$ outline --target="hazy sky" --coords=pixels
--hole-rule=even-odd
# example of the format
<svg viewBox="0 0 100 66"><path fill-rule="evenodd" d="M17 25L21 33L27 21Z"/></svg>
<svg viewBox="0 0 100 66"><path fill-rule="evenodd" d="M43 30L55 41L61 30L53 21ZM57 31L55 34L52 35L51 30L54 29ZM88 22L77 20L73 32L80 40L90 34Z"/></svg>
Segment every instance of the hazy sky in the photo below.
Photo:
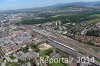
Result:
<svg viewBox="0 0 100 66"><path fill-rule="evenodd" d="M88 1L86 2L90 1L88 2L95 1L100 1L98 0L0 0L0 10L8 10L19 9L26 8L39 7L47 6L59 3L66 3L73 2L77 2Z"/></svg>

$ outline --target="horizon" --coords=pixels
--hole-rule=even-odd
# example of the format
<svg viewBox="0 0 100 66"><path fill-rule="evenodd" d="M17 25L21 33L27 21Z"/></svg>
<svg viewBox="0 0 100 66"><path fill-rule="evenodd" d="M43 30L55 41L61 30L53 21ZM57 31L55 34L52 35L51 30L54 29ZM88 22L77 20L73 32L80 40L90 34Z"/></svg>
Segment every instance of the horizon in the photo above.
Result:
<svg viewBox="0 0 100 66"><path fill-rule="evenodd" d="M49 0L44 0L46 1L40 0L0 0L0 5L1 3L0 10L0 11L9 10L15 10L20 9L33 8L42 7L49 6L61 3L67 3L80 2L91 2L100 1L98 0L83 0L85 1L77 0L61 0L63 1L59 0L54 0L56 1L52 0L53 1ZM29 5L28 6L28 4L29 4Z"/></svg>

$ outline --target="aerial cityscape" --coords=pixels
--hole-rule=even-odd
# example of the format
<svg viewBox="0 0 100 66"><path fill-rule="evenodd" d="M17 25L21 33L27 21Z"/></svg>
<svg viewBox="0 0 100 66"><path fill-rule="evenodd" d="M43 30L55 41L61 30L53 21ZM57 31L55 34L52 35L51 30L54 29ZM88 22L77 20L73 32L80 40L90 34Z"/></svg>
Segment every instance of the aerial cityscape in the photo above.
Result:
<svg viewBox="0 0 100 66"><path fill-rule="evenodd" d="M100 1L98 0L83 0L85 1L79 0L44 0L46 1L40 0L0 0L0 66L100 66Z"/></svg>

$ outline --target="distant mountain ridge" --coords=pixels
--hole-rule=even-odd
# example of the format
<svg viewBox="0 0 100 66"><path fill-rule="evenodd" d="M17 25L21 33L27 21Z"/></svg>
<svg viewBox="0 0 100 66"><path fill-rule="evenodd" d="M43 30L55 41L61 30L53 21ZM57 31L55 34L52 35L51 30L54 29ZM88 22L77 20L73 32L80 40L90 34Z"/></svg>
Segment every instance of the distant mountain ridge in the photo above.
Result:
<svg viewBox="0 0 100 66"><path fill-rule="evenodd" d="M97 1L93 2L80 2L66 3L61 3L49 6L41 7L32 8L20 9L16 10L12 10L2 11L5 12L10 11L8 12L12 11L10 12L14 11L18 11L16 12L22 11L20 12L26 11L24 12L32 11L30 12L35 11L47 10L54 9L65 8L69 6L73 6L86 7L99 8L100 10L100 1Z"/></svg>
<svg viewBox="0 0 100 66"><path fill-rule="evenodd" d="M72 6L86 6L84 7L88 6L86 7L95 6L93 7L98 6L100 6L100 1L95 1L97 2L79 2L67 3L61 3L51 6L52 7L57 7L55 8L59 7Z"/></svg>

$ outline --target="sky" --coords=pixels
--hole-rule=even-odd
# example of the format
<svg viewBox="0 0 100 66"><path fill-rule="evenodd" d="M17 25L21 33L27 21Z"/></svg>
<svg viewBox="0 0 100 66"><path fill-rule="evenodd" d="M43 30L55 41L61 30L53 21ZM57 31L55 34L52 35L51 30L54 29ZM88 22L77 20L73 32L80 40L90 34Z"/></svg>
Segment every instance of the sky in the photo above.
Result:
<svg viewBox="0 0 100 66"><path fill-rule="evenodd" d="M85 2L83 1L87 2L98 1L100 0L0 0L0 10L13 10L17 9L30 8L39 7L48 6L60 3L64 3L77 2Z"/></svg>

